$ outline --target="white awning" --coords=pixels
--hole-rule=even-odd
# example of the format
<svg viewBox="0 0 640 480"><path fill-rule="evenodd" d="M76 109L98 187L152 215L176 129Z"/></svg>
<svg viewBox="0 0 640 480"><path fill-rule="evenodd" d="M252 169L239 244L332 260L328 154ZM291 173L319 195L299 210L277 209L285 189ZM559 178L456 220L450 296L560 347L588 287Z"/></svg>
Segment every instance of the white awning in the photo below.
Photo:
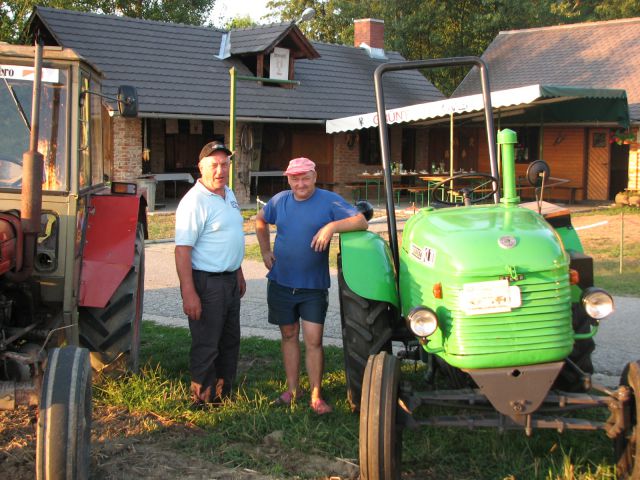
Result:
<svg viewBox="0 0 640 480"><path fill-rule="evenodd" d="M626 120L628 124L628 109L626 103L626 91L616 89L595 89L576 87L550 86L544 86L536 84L528 86L491 92L492 109L497 110L507 110L511 107L530 105L537 105L569 101L577 99L611 99L624 101L624 109L617 108L613 118L608 120L624 123L624 110L626 110ZM389 125L432 120L440 118L448 118L452 114L456 115L466 113L481 112L483 108L483 102L481 94L467 96L387 110L386 117ZM326 133L335 133L377 127L378 123L378 116L377 112L363 114L326 121ZM591 120L586 112L584 120Z"/></svg>

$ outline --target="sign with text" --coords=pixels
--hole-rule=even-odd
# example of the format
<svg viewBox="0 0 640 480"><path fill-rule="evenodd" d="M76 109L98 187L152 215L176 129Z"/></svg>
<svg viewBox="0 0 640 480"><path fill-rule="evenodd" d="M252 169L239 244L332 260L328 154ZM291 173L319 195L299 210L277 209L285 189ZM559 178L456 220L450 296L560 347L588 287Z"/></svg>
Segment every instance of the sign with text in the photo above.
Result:
<svg viewBox="0 0 640 480"><path fill-rule="evenodd" d="M0 65L0 78L30 81L34 81L35 77L35 70L33 67L29 67L14 65ZM50 83L59 83L59 69L42 68L42 81Z"/></svg>
<svg viewBox="0 0 640 480"><path fill-rule="evenodd" d="M289 62L290 52L288 49L276 47L270 57L270 79L289 80Z"/></svg>

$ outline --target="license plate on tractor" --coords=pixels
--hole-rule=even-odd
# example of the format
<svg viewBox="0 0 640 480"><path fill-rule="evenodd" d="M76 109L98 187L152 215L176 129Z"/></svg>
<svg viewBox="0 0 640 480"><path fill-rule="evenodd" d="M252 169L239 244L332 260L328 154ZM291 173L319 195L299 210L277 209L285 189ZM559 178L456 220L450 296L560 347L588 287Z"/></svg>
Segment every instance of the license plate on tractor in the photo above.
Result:
<svg viewBox="0 0 640 480"><path fill-rule="evenodd" d="M477 315L481 314L510 312L514 308L521 306L521 298L519 286L510 286L508 280L497 280L495 281L477 282L464 284L460 298L460 307L466 315Z"/></svg>

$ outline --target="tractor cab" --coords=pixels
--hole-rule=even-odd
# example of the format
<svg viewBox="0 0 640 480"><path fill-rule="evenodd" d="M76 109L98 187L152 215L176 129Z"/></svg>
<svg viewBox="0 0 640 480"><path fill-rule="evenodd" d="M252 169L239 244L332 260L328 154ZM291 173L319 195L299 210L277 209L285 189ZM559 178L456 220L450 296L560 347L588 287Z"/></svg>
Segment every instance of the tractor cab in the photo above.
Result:
<svg viewBox="0 0 640 480"><path fill-rule="evenodd" d="M137 369L144 282L144 239L146 235L146 201L137 194L135 183L111 182L109 115L136 116L137 106L135 89L122 86L116 99L103 95L101 72L69 48L0 44L0 263L0 389L3 393L0 409L11 409L20 404L39 405L36 478L66 477L83 478L88 476L91 415L91 367L97 371L108 367ZM116 113L109 110L105 97L119 105Z"/></svg>

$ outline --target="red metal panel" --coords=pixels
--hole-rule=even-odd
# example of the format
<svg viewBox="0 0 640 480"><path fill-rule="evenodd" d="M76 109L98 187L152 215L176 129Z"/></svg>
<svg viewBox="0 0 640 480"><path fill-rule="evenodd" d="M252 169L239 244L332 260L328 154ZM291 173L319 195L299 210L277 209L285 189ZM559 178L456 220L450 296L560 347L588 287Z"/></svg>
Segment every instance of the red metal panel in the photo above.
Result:
<svg viewBox="0 0 640 480"><path fill-rule="evenodd" d="M139 198L135 196L119 196L105 195L91 197L88 212L88 219L82 263L80 286L79 305L84 306L101 308L105 306L130 269L133 262L138 214Z"/></svg>

